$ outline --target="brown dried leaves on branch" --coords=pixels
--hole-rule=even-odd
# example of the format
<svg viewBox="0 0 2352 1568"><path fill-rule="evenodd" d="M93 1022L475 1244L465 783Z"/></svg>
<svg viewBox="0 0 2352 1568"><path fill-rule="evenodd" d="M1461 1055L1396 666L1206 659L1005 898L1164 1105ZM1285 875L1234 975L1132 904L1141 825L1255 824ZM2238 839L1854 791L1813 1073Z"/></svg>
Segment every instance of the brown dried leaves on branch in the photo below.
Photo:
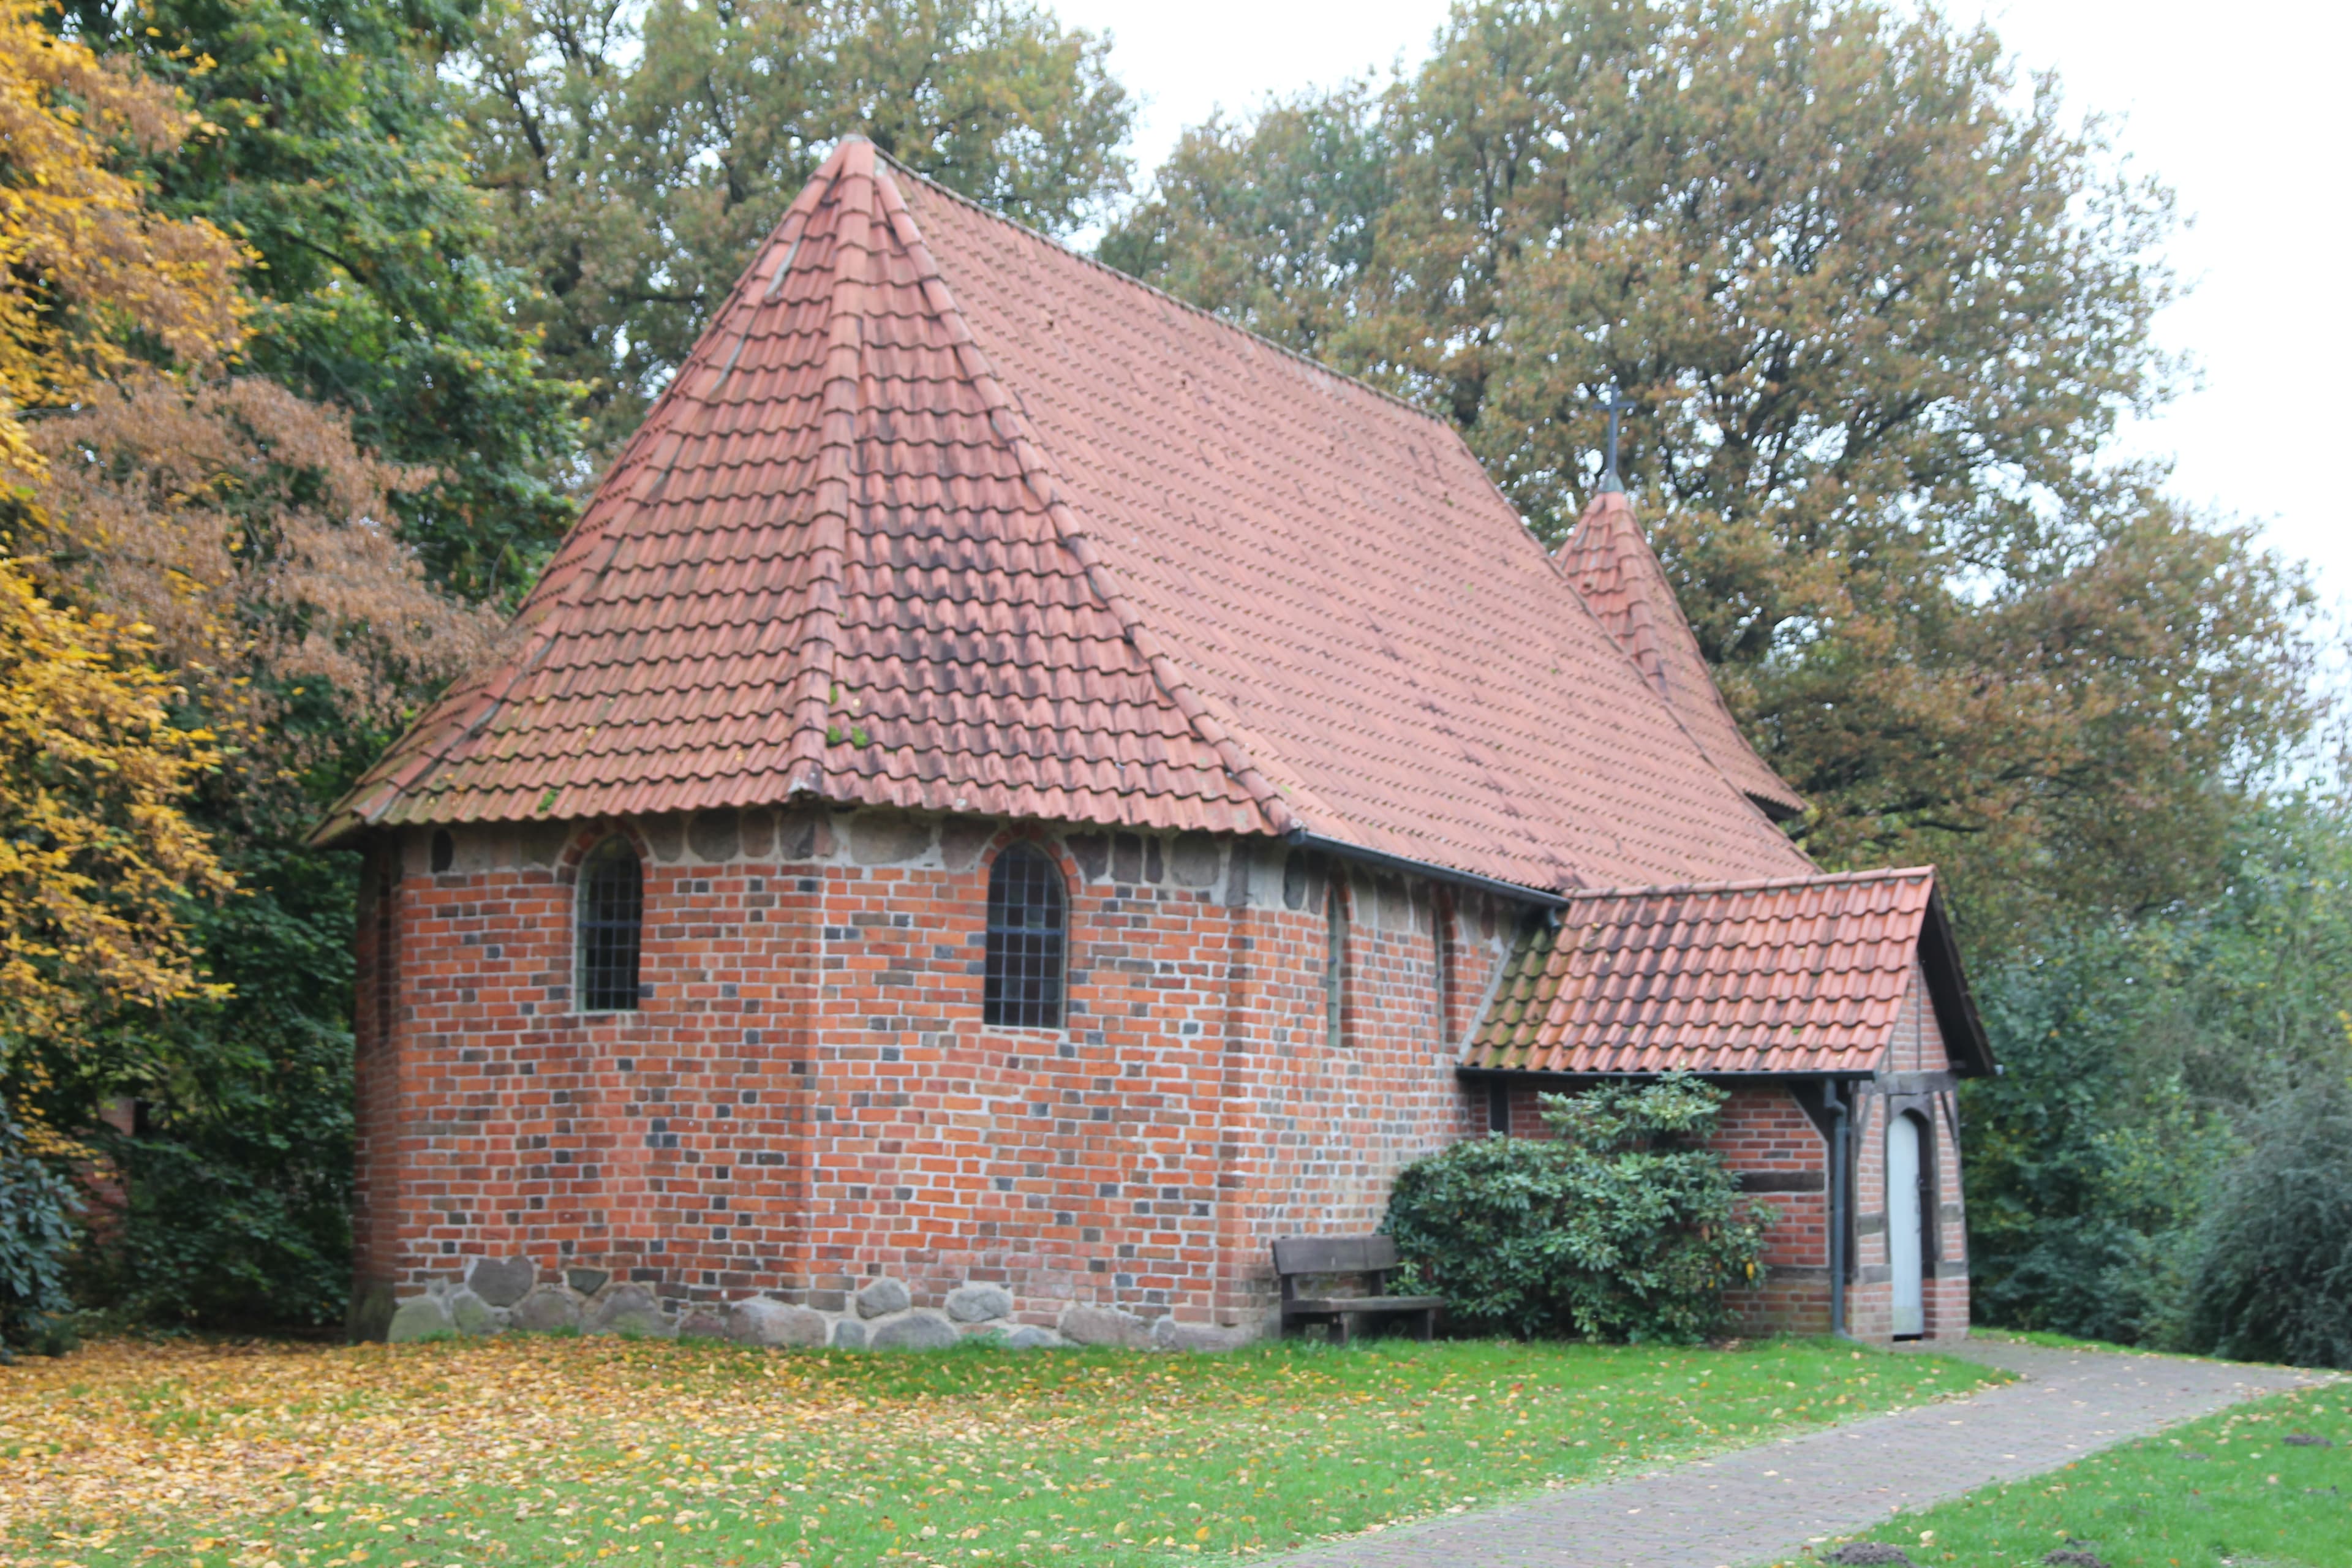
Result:
<svg viewBox="0 0 2352 1568"><path fill-rule="evenodd" d="M390 532L390 496L419 478L360 452L343 419L261 379L243 379L186 390L151 377L95 389L75 411L41 419L31 432L47 472L21 478L37 500L43 576L68 595L153 627L163 658L178 668L247 767L281 773L308 763L301 740L273 725L290 699L313 682L331 685L349 718L378 731L397 726L420 692L484 656L497 632L493 617L433 591L412 553Z"/></svg>

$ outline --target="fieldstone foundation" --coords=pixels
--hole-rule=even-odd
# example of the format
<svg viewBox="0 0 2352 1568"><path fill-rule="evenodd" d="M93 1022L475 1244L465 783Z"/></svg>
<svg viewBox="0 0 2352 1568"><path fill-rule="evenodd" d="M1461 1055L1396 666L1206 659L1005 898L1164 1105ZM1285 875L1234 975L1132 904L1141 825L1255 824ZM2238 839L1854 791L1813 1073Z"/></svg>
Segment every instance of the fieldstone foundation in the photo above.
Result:
<svg viewBox="0 0 2352 1568"><path fill-rule="evenodd" d="M567 1331L647 1338L722 1338L742 1344L814 1349L932 1350L979 1338L1015 1349L1087 1346L1212 1351L1232 1349L1259 1337L1259 1330L1178 1322L1171 1316L1150 1318L1114 1308L1076 1304L1064 1307L1053 1326L1015 1317L1012 1295L997 1284L973 1280L950 1292L940 1309L916 1305L908 1285L893 1278L875 1279L832 1312L756 1294L728 1303L665 1301L650 1283L618 1279L605 1270L575 1268L553 1272L520 1258L467 1259L458 1276L428 1281L423 1294L392 1301L388 1289L371 1295L373 1310L354 1312L354 1334L404 1343L448 1334L489 1335L511 1330L541 1332Z"/></svg>

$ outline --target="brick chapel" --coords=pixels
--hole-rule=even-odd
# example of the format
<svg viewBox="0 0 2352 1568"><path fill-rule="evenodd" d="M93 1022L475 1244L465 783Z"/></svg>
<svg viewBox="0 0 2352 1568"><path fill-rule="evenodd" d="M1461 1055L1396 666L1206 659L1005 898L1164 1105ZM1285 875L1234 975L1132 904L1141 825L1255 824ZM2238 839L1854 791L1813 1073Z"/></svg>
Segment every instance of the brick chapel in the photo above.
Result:
<svg viewBox="0 0 2352 1568"><path fill-rule="evenodd" d="M1066 1342L1216 1346L1269 1331L1272 1237L1373 1230L1399 1166L1459 1139L1536 1131L1538 1093L1685 1068L1732 1089L1720 1143L1772 1226L1768 1282L1741 1303L1755 1324L1881 1339L1965 1333L1969 1301L1954 1081L1990 1068L1931 869L1823 875L1778 826L1803 805L1742 740L1624 496L1608 489L1549 554L1447 424L1102 267L898 168L850 140L800 194L607 476L491 661L425 714L319 830L365 853L358 1016L358 1333L575 1327L839 1345Z"/></svg>

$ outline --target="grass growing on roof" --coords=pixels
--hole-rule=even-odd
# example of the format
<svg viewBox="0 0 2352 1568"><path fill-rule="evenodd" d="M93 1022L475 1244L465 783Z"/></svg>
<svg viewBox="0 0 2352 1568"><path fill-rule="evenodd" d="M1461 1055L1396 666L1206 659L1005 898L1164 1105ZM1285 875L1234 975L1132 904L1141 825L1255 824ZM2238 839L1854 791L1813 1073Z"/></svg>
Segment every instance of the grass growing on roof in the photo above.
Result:
<svg viewBox="0 0 2352 1568"><path fill-rule="evenodd" d="M1901 1515L1864 1537L1902 1547L1921 1568L1952 1563L1982 1568L2043 1563L2051 1552L2084 1552L2111 1568L2343 1568L2352 1563L2352 1387L2339 1384L2275 1395L2090 1457L2035 1478L1986 1488L1929 1510ZM1835 1548L1826 1542L1790 1564L1811 1563ZM2288 1443L2289 1435L2324 1438L2331 1447Z"/></svg>
<svg viewBox="0 0 2352 1568"><path fill-rule="evenodd" d="M2000 1374L1929 1355L1885 1355L1824 1342L1780 1341L1727 1350L1383 1341L1350 1349L1269 1345L1222 1356L961 1348L922 1355L761 1352L717 1343L517 1337L399 1346L99 1342L63 1361L22 1363L0 1380L0 1563L101 1565L163 1561L207 1568L436 1568L454 1563L834 1568L850 1564L1142 1564L1264 1551L1733 1446L1973 1388Z"/></svg>

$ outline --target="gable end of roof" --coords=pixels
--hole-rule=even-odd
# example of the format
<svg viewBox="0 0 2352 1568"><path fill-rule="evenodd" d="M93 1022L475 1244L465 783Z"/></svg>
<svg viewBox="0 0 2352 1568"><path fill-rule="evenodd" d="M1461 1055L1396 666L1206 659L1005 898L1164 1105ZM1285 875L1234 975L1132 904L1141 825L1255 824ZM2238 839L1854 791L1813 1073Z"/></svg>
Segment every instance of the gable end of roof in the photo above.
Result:
<svg viewBox="0 0 2352 1568"><path fill-rule="evenodd" d="M1995 1058L1973 997L1939 885L1932 890L1919 942L1920 959L1939 1029L1955 1073L1963 1078L1997 1076L2003 1070Z"/></svg>

